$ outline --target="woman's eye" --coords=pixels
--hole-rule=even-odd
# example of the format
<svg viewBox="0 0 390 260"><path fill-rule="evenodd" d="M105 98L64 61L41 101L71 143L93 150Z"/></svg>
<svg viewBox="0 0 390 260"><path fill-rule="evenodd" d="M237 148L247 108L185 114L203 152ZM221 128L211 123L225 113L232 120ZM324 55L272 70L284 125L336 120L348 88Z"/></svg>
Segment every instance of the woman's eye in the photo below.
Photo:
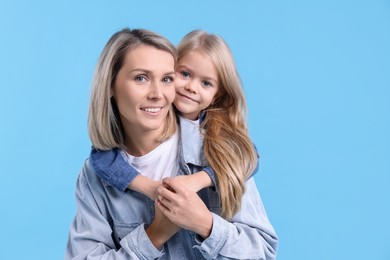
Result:
<svg viewBox="0 0 390 260"><path fill-rule="evenodd" d="M146 77L142 75L139 75L135 77L135 81L142 82L146 81L147 78Z"/></svg>
<svg viewBox="0 0 390 260"><path fill-rule="evenodd" d="M162 80L165 84L169 84L173 82L174 80L174 78L169 76L169 77L162 78L164 79Z"/></svg>
<svg viewBox="0 0 390 260"><path fill-rule="evenodd" d="M205 88L212 87L212 83L209 81L202 81L202 86L207 87Z"/></svg>

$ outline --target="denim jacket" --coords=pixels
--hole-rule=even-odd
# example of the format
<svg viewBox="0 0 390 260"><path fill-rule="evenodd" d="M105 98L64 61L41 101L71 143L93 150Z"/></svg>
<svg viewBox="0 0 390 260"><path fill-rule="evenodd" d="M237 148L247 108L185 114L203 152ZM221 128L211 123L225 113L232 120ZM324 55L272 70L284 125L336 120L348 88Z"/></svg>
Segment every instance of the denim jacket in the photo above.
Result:
<svg viewBox="0 0 390 260"><path fill-rule="evenodd" d="M71 226L65 255L65 259L275 259L278 240L275 232L267 216L253 178L249 178L246 183L246 190L242 200L241 210L229 221L222 218L219 197L216 190L208 188L202 190L198 193L213 215L213 224L210 236L202 241L194 232L182 229L166 242L161 250L156 249L148 238L145 229L152 223L154 216L154 202L142 194L131 190L120 191L98 177L88 158L77 180L76 191L77 212ZM204 166L185 163L184 155L186 146L182 144L179 148L179 174L189 174L199 170ZM191 137L181 135L181 142L197 145L201 141ZM188 153L185 157L192 156Z"/></svg>

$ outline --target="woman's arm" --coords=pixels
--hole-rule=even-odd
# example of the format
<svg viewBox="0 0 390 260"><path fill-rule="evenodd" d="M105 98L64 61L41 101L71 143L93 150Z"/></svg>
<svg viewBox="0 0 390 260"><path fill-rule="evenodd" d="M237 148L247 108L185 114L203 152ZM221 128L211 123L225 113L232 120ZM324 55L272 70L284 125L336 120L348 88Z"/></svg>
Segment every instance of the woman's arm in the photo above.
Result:
<svg viewBox="0 0 390 260"><path fill-rule="evenodd" d="M204 203L197 194L197 193L189 189L184 185L182 179L174 178L167 178L163 180L163 185L158 188L158 199L156 202L163 213L174 223L185 229L191 230L205 238L209 236L212 228L212 214Z"/></svg>
<svg viewBox="0 0 390 260"><path fill-rule="evenodd" d="M162 214L156 214L155 220L148 226L143 223L137 226L121 239L118 245L113 238L115 232L110 224L107 205L104 201L109 201L110 197L105 196L105 189L103 184L93 171L87 161L77 181L76 194L77 212L70 229L68 241L65 255L65 259L153 259L161 257L164 254L154 246L153 241L157 240L164 244L176 231L173 228L177 225L169 224ZM155 235L152 240L147 233L151 226ZM171 225L169 233L164 231Z"/></svg>
<svg viewBox="0 0 390 260"><path fill-rule="evenodd" d="M246 182L246 191L243 197L241 209L229 222L216 214L204 211L205 205L200 206L201 200L197 195L188 190L180 188L183 186L173 178L168 178L163 181L164 186L160 186L158 190L158 204L164 214L176 224L182 227L193 231L201 235L195 245L206 258L219 259L275 259L278 240L275 232L268 219L255 183L252 177ZM208 236L202 227L210 227ZM209 218L211 214L212 218L211 227Z"/></svg>
<svg viewBox="0 0 390 260"><path fill-rule="evenodd" d="M154 219L150 226L146 229L146 232L149 238L153 245L157 248L161 248L164 244L166 242L175 234L180 230L180 227L175 224L171 222L171 220L164 215L156 204L155 205L155 214Z"/></svg>

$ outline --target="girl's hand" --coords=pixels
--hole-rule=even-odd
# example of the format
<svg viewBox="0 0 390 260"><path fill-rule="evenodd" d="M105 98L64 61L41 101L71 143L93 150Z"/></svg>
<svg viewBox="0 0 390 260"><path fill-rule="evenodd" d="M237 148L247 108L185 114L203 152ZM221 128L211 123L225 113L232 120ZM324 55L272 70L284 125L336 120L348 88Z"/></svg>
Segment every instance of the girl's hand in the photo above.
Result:
<svg viewBox="0 0 390 260"><path fill-rule="evenodd" d="M157 190L158 198L156 202L158 206L161 210L172 222L185 229L191 230L205 238L209 236L211 232L213 219L211 213L196 192L186 187L181 178L173 177L175 178L165 178L162 182L163 184L159 186Z"/></svg>
<svg viewBox="0 0 390 260"><path fill-rule="evenodd" d="M199 171L199 172L189 175L181 175L173 177L171 177L181 183L185 188L190 190L194 192L197 192L203 188L211 186L212 184L211 178L209 176L205 171Z"/></svg>
<svg viewBox="0 0 390 260"><path fill-rule="evenodd" d="M161 182L155 181L147 177L140 174L136 176L134 180L129 184L128 188L135 191L139 192L149 197L151 200L155 201L157 197L157 189Z"/></svg>

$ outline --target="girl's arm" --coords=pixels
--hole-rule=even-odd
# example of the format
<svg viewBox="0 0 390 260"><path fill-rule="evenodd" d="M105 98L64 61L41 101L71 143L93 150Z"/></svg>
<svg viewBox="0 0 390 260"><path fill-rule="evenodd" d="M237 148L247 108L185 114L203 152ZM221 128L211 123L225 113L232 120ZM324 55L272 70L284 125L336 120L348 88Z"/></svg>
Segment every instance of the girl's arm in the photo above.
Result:
<svg viewBox="0 0 390 260"><path fill-rule="evenodd" d="M93 168L98 176L103 180L113 186L117 189L124 192L129 185L140 173L125 160L124 157L123 151L117 148L109 150L98 150L93 147L90 156L90 161Z"/></svg>
<svg viewBox="0 0 390 260"><path fill-rule="evenodd" d="M157 196L156 190L157 192L157 188L161 183L162 182L155 181L147 177L140 174L138 174L128 186L129 189L139 192L147 196L152 200L155 201L155 200Z"/></svg>
<svg viewBox="0 0 390 260"><path fill-rule="evenodd" d="M124 159L124 152L119 149L114 149L105 151L92 148L90 159L92 165L97 175L103 180L113 186L120 191L124 191L128 188L141 193L149 197L150 199L155 200L156 196L156 189L160 182L154 181L142 175Z"/></svg>
<svg viewBox="0 0 390 260"><path fill-rule="evenodd" d="M213 185L212 179L211 179L209 174L204 170L188 175L179 175L171 178L174 178L180 181L181 185L194 192L197 192L204 188L209 187Z"/></svg>
<svg viewBox="0 0 390 260"><path fill-rule="evenodd" d="M135 168L124 159L123 151L118 149L106 150L108 151L98 150L93 148L91 152L90 159L92 165L97 175L103 180L113 186L118 190L123 191L127 188L144 194L153 200L156 200L156 190L160 182L152 180L136 171ZM187 188L196 192L206 187L215 186L216 188L216 183L214 171L209 167L205 167L204 170L190 175L183 175L176 177L182 179Z"/></svg>

